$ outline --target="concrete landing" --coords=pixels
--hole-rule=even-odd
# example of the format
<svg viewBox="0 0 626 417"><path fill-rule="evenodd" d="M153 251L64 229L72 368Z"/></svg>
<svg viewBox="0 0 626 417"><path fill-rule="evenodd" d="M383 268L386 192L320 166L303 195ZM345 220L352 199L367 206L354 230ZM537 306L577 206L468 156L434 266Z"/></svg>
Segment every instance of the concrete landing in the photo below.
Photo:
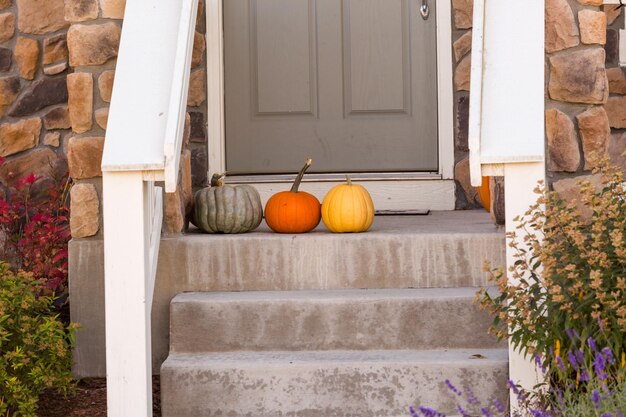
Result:
<svg viewBox="0 0 626 417"><path fill-rule="evenodd" d="M185 293L177 295L172 301L170 316L170 353L186 353L248 351L378 350L383 349L418 350L464 348L492 348L503 346L487 333L492 318L473 304L476 288L452 288L446 289L318 290L314 291L245 292Z"/></svg>
<svg viewBox="0 0 626 417"><path fill-rule="evenodd" d="M328 289L466 287L475 287L487 284L482 268L483 260L489 260L495 265L505 265L505 231L494 226L486 211L477 211L435 212L427 216L378 216L370 232L359 234L330 234L321 226L312 233L300 235L282 235L269 232L265 226L252 233L237 235L207 235L195 233L162 239L152 315L153 331L153 364L156 371L168 354L169 306L174 295L182 292L317 290ZM77 334L74 371L78 377L105 376L103 250L102 240L94 239L73 239L70 243L70 294L72 306L72 319L83 327Z"/></svg>
<svg viewBox="0 0 626 417"><path fill-rule="evenodd" d="M459 387L470 386L480 401L506 398L506 384L508 371L507 350L452 350L448 351L287 352L271 352L255 353L247 352L192 355L172 355L165 362L161 371L162 411L164 417L270 416L315 417L407 417L409 406L422 405L432 407L449 414L457 414L455 409L458 399L445 385L445 379L449 378ZM478 353L482 359L474 359Z"/></svg>

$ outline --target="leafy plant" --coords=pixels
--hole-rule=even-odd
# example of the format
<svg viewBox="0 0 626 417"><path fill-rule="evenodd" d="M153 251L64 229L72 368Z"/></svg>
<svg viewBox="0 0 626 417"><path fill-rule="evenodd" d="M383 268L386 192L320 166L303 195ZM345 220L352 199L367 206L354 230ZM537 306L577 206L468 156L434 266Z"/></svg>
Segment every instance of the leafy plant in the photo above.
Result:
<svg viewBox="0 0 626 417"><path fill-rule="evenodd" d="M71 369L72 360L71 349L74 339L74 326L65 326L59 318L53 314L53 298L42 295L45 289L43 281L34 278L31 273L13 272L6 263L0 261L0 415L27 416L36 416L38 398L43 390L52 388L64 394L73 388Z"/></svg>
<svg viewBox="0 0 626 417"><path fill-rule="evenodd" d="M68 264L68 252L67 245L70 239L68 198L70 185L70 181L66 175L58 179L44 179L31 174L26 177L17 179L13 185L7 189L6 198L0 201L0 259L10 264L14 269L32 272L34 276L43 281L49 293L53 293L58 297L65 295L67 290ZM0 157L0 165L4 161Z"/></svg>
<svg viewBox="0 0 626 417"><path fill-rule="evenodd" d="M556 192L546 192L541 186L537 190L540 199L519 220L517 231L509 235L510 245L516 252L515 263L508 269L516 282L510 282L502 268L490 271L493 280L497 283L500 294L492 297L486 290L481 290L478 296L481 306L495 315L491 331L500 338L509 338L516 349L527 354L537 353L551 364L559 365L555 362L563 351L584 351L588 363L593 357L595 351L583 348L590 338L599 346L609 348L619 359L607 367L608 374L615 374L624 361L626 349L626 194L623 174L620 169L604 161L595 172L597 181L595 185L589 181L580 182L581 203L565 202ZM576 372L571 363L565 360L564 365L571 374ZM570 337L567 332L576 332L579 337Z"/></svg>

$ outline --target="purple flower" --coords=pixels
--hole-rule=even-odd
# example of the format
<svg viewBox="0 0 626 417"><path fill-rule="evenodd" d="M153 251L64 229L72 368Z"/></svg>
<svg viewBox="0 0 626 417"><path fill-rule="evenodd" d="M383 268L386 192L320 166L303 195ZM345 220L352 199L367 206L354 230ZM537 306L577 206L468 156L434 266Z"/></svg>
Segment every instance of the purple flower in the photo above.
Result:
<svg viewBox="0 0 626 417"><path fill-rule="evenodd" d="M481 408L480 410L483 416L486 417L494 417L494 416L489 410L485 408Z"/></svg>
<svg viewBox="0 0 626 417"><path fill-rule="evenodd" d="M598 352L598 350L595 342L593 338L591 336L588 340L588 344L591 349L595 352Z"/></svg>
<svg viewBox="0 0 626 417"><path fill-rule="evenodd" d="M448 388L454 393L458 396L460 396L462 395L461 391L456 388L451 382L449 379L446 379L445 382Z"/></svg>
<svg viewBox="0 0 626 417"><path fill-rule="evenodd" d="M463 417L472 417L459 405L457 405L457 409L461 415Z"/></svg>
<svg viewBox="0 0 626 417"><path fill-rule="evenodd" d="M471 405L480 403L478 401L478 400L474 394L469 388L465 387L465 391L467 396L467 403Z"/></svg>
<svg viewBox="0 0 626 417"><path fill-rule="evenodd" d="M575 354L570 351L567 352L568 359L574 369L574 370L578 370L578 362L576 358Z"/></svg>
<svg viewBox="0 0 626 417"><path fill-rule="evenodd" d="M605 360L610 364L614 364L615 362L615 358L610 348L608 347L606 347L602 349L601 353Z"/></svg>
<svg viewBox="0 0 626 417"><path fill-rule="evenodd" d="M564 372L565 372L566 368L564 363L561 357L559 356L556 357L557 364L560 370Z"/></svg>
<svg viewBox="0 0 626 417"><path fill-rule="evenodd" d="M497 399L493 400L493 402L495 407L499 413L503 413L505 412L505 408L503 404Z"/></svg>
<svg viewBox="0 0 626 417"><path fill-rule="evenodd" d="M576 329L572 328L567 328L566 331L566 333L569 339L573 341L577 339L580 339L580 337Z"/></svg>
<svg viewBox="0 0 626 417"><path fill-rule="evenodd" d="M591 397L595 408L598 409L600 404L600 396L599 392L595 389L592 391L592 395Z"/></svg>

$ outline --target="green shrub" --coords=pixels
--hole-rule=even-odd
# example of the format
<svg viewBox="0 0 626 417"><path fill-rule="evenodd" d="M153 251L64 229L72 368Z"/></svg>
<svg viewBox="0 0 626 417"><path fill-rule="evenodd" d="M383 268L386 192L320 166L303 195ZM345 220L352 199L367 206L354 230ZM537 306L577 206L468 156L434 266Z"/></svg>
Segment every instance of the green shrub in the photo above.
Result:
<svg viewBox="0 0 626 417"><path fill-rule="evenodd" d="M20 272L12 272L7 264L0 262L0 415L19 416L35 416L39 396L43 390L54 389L63 395L73 388L71 347L73 343L74 326L65 327L54 313L53 298L43 296L44 290L43 283L33 278L31 274Z"/></svg>
<svg viewBox="0 0 626 417"><path fill-rule="evenodd" d="M517 283L509 282L503 269L491 271L493 279L499 284L500 296L492 297L484 290L479 293L480 304L495 316L492 331L501 338L509 337L513 345L522 352L536 354L551 369L565 368L565 372L551 375L564 382L575 380L577 371L563 352L583 350L587 364L593 362L593 351L586 346L591 338L600 349L608 348L615 354L616 360L606 368L609 375L616 375L626 364L626 194L623 172L605 161L595 171L597 182L584 181L580 183L581 201L577 204L564 202L557 193L538 189L541 198L519 220L518 232L508 236L512 239L510 245L516 252L516 261L509 269Z"/></svg>

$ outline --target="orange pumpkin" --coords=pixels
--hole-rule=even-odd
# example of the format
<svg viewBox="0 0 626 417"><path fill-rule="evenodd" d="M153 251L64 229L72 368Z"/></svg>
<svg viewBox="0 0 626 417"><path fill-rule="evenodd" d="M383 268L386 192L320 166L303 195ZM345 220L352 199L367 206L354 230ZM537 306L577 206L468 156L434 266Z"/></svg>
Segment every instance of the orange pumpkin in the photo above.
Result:
<svg viewBox="0 0 626 417"><path fill-rule="evenodd" d="M265 207L265 220L269 227L276 232L281 233L304 233L312 230L319 224L321 216L321 206L319 200L314 196L308 193L302 191L298 191L299 186L306 171L312 164L312 160L308 159L296 178L290 191L280 192L270 197Z"/></svg>
<svg viewBox="0 0 626 417"><path fill-rule="evenodd" d="M478 189L478 193L480 201L483 207L490 213L491 198L490 189L490 176L483 176L481 185Z"/></svg>

